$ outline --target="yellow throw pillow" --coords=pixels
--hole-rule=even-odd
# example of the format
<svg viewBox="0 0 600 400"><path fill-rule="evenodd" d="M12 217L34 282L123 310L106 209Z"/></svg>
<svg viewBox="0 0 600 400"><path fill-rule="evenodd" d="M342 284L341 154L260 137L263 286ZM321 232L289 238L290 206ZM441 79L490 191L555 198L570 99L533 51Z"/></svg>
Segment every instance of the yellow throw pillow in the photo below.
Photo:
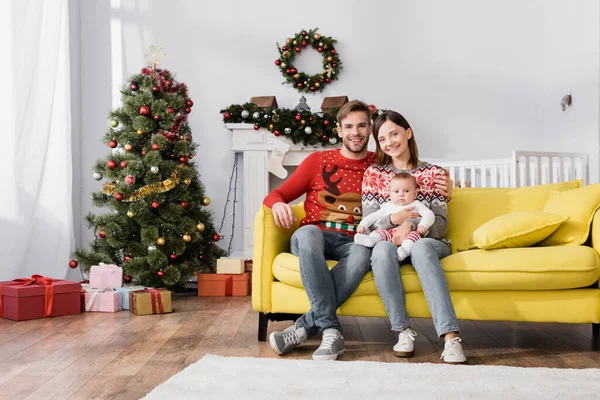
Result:
<svg viewBox="0 0 600 400"><path fill-rule="evenodd" d="M471 237L470 244L468 249L493 249L523 247L529 247L543 240L551 234L565 221L570 217L557 215L540 211L519 211L499 216L483 224L474 231Z"/></svg>
<svg viewBox="0 0 600 400"><path fill-rule="evenodd" d="M549 198L543 210L545 212L566 216L571 218L548 237L538 244L541 246L566 245L580 245L585 243L588 237L590 231L590 227L595 213L600 207L600 184L592 184L581 188L558 192Z"/></svg>

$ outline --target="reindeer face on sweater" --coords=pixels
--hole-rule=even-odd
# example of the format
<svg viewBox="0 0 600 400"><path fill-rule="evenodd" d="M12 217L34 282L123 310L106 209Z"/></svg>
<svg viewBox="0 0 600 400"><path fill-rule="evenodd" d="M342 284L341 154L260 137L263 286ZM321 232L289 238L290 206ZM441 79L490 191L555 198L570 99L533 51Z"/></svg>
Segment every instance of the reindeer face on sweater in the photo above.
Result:
<svg viewBox="0 0 600 400"><path fill-rule="evenodd" d="M318 192L318 202L325 207L321 218L328 221L344 223L357 223L362 219L361 198L361 194L354 192L349 192L341 193L341 189L344 185L344 178L340 177L332 178L338 169L337 165L330 167L323 167L322 172L323 181L325 185L325 189Z"/></svg>

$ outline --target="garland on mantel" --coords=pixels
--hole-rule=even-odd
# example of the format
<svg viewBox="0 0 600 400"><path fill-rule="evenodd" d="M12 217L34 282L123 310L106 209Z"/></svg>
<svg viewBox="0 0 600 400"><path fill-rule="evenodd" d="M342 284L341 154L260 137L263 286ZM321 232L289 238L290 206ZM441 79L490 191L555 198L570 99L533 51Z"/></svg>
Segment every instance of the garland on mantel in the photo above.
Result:
<svg viewBox="0 0 600 400"><path fill-rule="evenodd" d="M245 103L241 105L230 105L220 111L223 115L223 121L227 123L253 123L255 130L266 129L278 137L280 136L288 138L295 144L302 143L306 145L320 145L324 146L335 145L340 141L337 131L337 110L333 109L329 112L311 113L311 111L281 108L271 109L267 107L263 108L252 103ZM373 115L381 114L384 110L377 110L376 106L370 105Z"/></svg>

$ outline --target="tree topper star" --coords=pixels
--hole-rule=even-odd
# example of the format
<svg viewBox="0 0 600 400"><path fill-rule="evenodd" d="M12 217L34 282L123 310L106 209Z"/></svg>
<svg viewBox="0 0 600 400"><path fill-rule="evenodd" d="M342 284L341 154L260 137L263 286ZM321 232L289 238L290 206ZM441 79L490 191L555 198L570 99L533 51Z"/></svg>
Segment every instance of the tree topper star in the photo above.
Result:
<svg viewBox="0 0 600 400"><path fill-rule="evenodd" d="M163 52L162 45L155 46L150 44L149 51L144 54L145 58L146 58L146 62L154 68L161 64L162 60L165 58L166 54Z"/></svg>

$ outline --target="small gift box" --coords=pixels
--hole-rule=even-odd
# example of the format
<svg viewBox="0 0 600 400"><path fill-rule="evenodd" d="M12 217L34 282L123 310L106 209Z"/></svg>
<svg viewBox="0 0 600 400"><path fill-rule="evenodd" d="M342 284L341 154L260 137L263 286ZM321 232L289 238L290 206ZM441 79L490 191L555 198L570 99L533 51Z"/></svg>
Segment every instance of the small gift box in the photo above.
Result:
<svg viewBox="0 0 600 400"><path fill-rule="evenodd" d="M114 289L100 289L92 288L88 285L84 284L82 288L84 295L85 312L114 312L122 310L122 293L118 292Z"/></svg>
<svg viewBox="0 0 600 400"><path fill-rule="evenodd" d="M251 259L246 259L244 263L245 265L245 271L247 272L251 272L253 269L253 260Z"/></svg>
<svg viewBox="0 0 600 400"><path fill-rule="evenodd" d="M116 265L112 265L100 263L100 265L90 267L90 273L89 280L91 288L96 288L100 289L109 288L115 289L122 286L123 272L122 268Z"/></svg>
<svg viewBox="0 0 600 400"><path fill-rule="evenodd" d="M217 265L216 274L240 274L244 273L245 267L245 260L241 258L233 258L224 257L217 259Z"/></svg>
<svg viewBox="0 0 600 400"><path fill-rule="evenodd" d="M0 317L18 321L40 318L70 315L80 313L80 299L81 285L76 282L50 278L39 275L32 275L31 278L21 278L10 281L0 282Z"/></svg>
<svg viewBox="0 0 600 400"><path fill-rule="evenodd" d="M122 303L122 309L125 310L129 310L130 308L129 297L130 292L135 291L140 291L146 289L146 287L144 286L123 286L125 287L118 288L115 290L122 293L121 299Z"/></svg>
<svg viewBox="0 0 600 400"><path fill-rule="evenodd" d="M251 290L251 272L245 272L241 274L225 274L203 273L198 274L198 296L204 297L227 296L247 296Z"/></svg>
<svg viewBox="0 0 600 400"><path fill-rule="evenodd" d="M146 315L168 313L172 312L171 292L165 289L145 289L140 291L135 291L129 292L129 298L130 312L136 315Z"/></svg>

